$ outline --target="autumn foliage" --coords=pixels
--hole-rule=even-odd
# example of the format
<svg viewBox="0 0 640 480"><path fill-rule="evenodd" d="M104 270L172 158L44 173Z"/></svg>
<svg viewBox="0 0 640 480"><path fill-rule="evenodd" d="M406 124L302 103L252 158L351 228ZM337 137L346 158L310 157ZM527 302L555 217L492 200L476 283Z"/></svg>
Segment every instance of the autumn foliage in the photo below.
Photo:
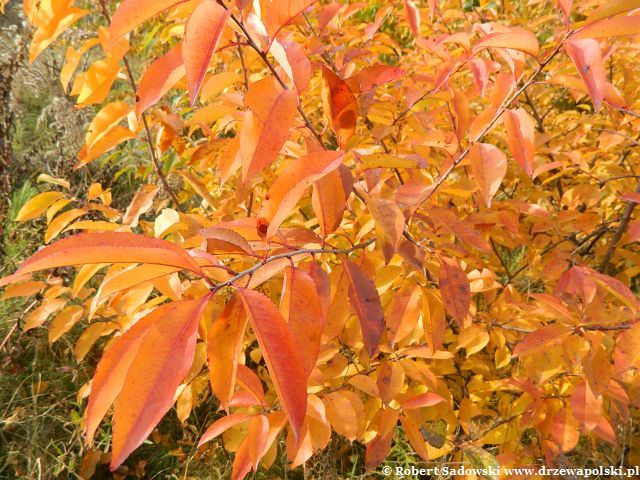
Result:
<svg viewBox="0 0 640 480"><path fill-rule="evenodd" d="M93 349L101 354L92 382L81 388L86 399L85 434L89 446L102 425L111 425L111 469L118 469L173 407L184 423L194 408L207 402L220 407L220 415L195 442L203 454L222 438L234 455L233 479L273 463L282 445L293 468L306 462L336 435L366 445L366 468L376 470L401 434L425 463L445 457L479 466L561 465L582 439L623 451L627 466L640 463L640 442L627 440L639 406L640 330L637 291L640 222L633 217L639 198L638 118L640 2L627 0L465 1L444 0L349 3L301 0L95 0L24 0L24 10L34 29L30 53L33 60L55 41L67 49L59 79L78 106L94 112L76 167L137 155L140 187L127 208L119 211L109 189L95 183L78 197L65 179L43 177L52 187L29 200L18 215L20 222L46 217L45 246L1 282L4 298L42 293L42 304L25 318L24 329L48 328L51 343L74 328L84 329L74 351L79 362ZM80 25L93 34L77 44L62 35Z"/></svg>

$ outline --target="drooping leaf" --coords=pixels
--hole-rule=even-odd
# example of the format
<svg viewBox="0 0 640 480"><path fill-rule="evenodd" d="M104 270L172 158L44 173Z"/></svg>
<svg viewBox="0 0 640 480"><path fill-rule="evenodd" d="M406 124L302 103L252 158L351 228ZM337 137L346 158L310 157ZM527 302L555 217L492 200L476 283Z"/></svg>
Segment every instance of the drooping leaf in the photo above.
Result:
<svg viewBox="0 0 640 480"><path fill-rule="evenodd" d="M497 192L507 171L507 161L506 157L502 151L493 145L482 143L476 143L472 145L470 152L471 169L480 190L485 201L487 208L491 207L492 199Z"/></svg>
<svg viewBox="0 0 640 480"><path fill-rule="evenodd" d="M374 283L361 268L345 258L342 263L349 285L349 300L359 320L366 351L372 357L377 350L381 338L384 332L385 320L380 298L377 291Z"/></svg>
<svg viewBox="0 0 640 480"><path fill-rule="evenodd" d="M528 176L533 175L535 150L535 127L533 119L523 108L505 110L504 117L505 126L507 131L509 148L514 158L522 167Z"/></svg>
<svg viewBox="0 0 640 480"><path fill-rule="evenodd" d="M315 283L311 276L298 268L288 267L285 271L285 277L282 292L280 310L284 319L288 324L302 358L304 370L308 377L316 363L321 343L320 336L324 321Z"/></svg>
<svg viewBox="0 0 640 480"><path fill-rule="evenodd" d="M568 336L570 332L565 325L556 323L541 327L535 331L526 335L524 339L517 344L513 352L513 357L520 357L549 349L556 345L560 344L562 340Z"/></svg>
<svg viewBox="0 0 640 480"><path fill-rule="evenodd" d="M440 263L439 286L443 302L447 310L459 326L462 326L468 314L471 303L471 294L469 282L466 275L457 261L453 259L441 256Z"/></svg>
<svg viewBox="0 0 640 480"><path fill-rule="evenodd" d="M245 104L252 110L246 113L240 132L240 153L242 165L242 177L245 182L274 161L288 138L293 124L297 106L297 95L291 90L286 90L276 84L273 79L266 78L251 85L245 99Z"/></svg>
<svg viewBox="0 0 640 480"><path fill-rule="evenodd" d="M510 32L496 33L490 34L479 41L474 48L476 52L486 48L498 48L518 50L534 56L538 56L539 46L536 36L528 30L520 29L515 29Z"/></svg>
<svg viewBox="0 0 640 480"><path fill-rule="evenodd" d="M226 304L224 310L211 326L207 336L207 350L209 366L209 374L212 390L224 409L229 413L229 402L232 398L236 383L236 373L241 354L243 338L246 326L247 319L240 300L234 295Z"/></svg>
<svg viewBox="0 0 640 480"><path fill-rule="evenodd" d="M337 136L339 145L344 148L349 140L355 133L358 109L356 99L348 84L332 71L323 65L322 70L323 86L322 95L323 103L325 110L333 129Z"/></svg>
<svg viewBox="0 0 640 480"><path fill-rule="evenodd" d="M197 5L186 24L182 52L190 97L191 104L194 105L212 56L217 47L221 35L232 11L224 8L214 0L205 0Z"/></svg>
<svg viewBox="0 0 640 480"><path fill-rule="evenodd" d="M200 300L191 300L175 302L168 305L161 318L156 321L144 335L128 370L116 403L114 414L113 441L113 451L110 466L113 471L144 441L171 406L177 388L189 371L194 358L198 324L208 300L208 296Z"/></svg>
<svg viewBox="0 0 640 480"><path fill-rule="evenodd" d="M566 45L566 51L572 60L592 99L597 113L600 109L604 97L604 90L607 83L601 49L597 40L588 38L582 39L573 39L568 41Z"/></svg>
<svg viewBox="0 0 640 480"><path fill-rule="evenodd" d="M338 168L328 173L319 180L314 183L312 198L312 205L319 222L322 235L325 236L335 231L339 226L343 217L347 201L353 188L353 178L348 168L344 165L340 165Z"/></svg>
<svg viewBox="0 0 640 480"><path fill-rule="evenodd" d="M303 366L303 361L292 334L277 308L270 299L258 292L246 289L237 289L256 335L273 382L295 435L299 436L305 416L307 404L306 377Z"/></svg>

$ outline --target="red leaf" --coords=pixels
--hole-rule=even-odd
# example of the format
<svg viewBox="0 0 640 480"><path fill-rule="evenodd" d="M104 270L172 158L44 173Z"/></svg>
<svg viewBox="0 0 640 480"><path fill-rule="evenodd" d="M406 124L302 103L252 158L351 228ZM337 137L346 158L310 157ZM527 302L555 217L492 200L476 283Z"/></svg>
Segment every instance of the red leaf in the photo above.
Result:
<svg viewBox="0 0 640 480"><path fill-rule="evenodd" d="M566 51L572 60L590 95L594 104L596 112L599 112L604 96L604 90L607 83L603 60L599 42L594 39L587 38L585 39L579 39L569 40L566 45Z"/></svg>
<svg viewBox="0 0 640 480"><path fill-rule="evenodd" d="M280 310L292 333L298 349L303 359L303 366L307 377L315 366L320 348L320 336L324 321L315 283L311 276L298 268L288 267L285 271L285 277L282 292Z"/></svg>
<svg viewBox="0 0 640 480"><path fill-rule="evenodd" d="M297 348L295 340L286 323L271 300L262 294L258 292L242 288L238 290L258 340L263 355L276 390L296 436L298 436L305 416L307 403L306 377L303 367L303 360Z"/></svg>
<svg viewBox="0 0 640 480"><path fill-rule="evenodd" d="M148 19L174 6L178 5L188 0L124 0L118 7L112 16L109 34L109 40L107 50L111 49L118 40Z"/></svg>
<svg viewBox="0 0 640 480"><path fill-rule="evenodd" d="M217 47L221 35L230 15L231 11L224 8L214 0L205 0L198 4L189 18L185 26L184 41L182 50L191 104L194 104L201 87L203 79L213 54Z"/></svg>
<svg viewBox="0 0 640 480"><path fill-rule="evenodd" d="M176 389L189 371L194 358L198 324L209 298L208 296L200 300L178 301L163 307L161 318L153 324L145 335L127 373L122 389L117 400L114 415L113 440L111 470L115 470L147 437L172 405Z"/></svg>
<svg viewBox="0 0 640 480"><path fill-rule="evenodd" d="M414 409L433 406L446 401L443 397L435 393L429 392L428 393L420 394L402 402L402 409Z"/></svg>
<svg viewBox="0 0 640 480"><path fill-rule="evenodd" d="M167 241L124 232L106 232L104 233L83 233L62 239L40 250L23 263L14 274L0 279L0 287L10 283L23 275L41 270L66 266L105 263L143 263L170 266L176 267L202 274L198 265L185 250Z"/></svg>
<svg viewBox="0 0 640 480"><path fill-rule="evenodd" d="M444 257L440 257L440 264L439 285L444 305L446 309L460 327L462 326L468 314L471 303L471 294L469 282L466 275L456 260Z"/></svg>
<svg viewBox="0 0 640 480"><path fill-rule="evenodd" d="M229 402L233 396L235 388L237 367L242 349L242 345L247 319L241 303L235 294L227 303L222 313L213 323L208 333L207 338L208 365L212 390L223 408L229 412Z"/></svg>
<svg viewBox="0 0 640 480"><path fill-rule="evenodd" d="M374 65L376 66L367 67L345 80L353 91L362 94L366 93L375 89L379 86L387 83L395 81L406 76L406 72L400 68L388 65Z"/></svg>
<svg viewBox="0 0 640 480"><path fill-rule="evenodd" d="M374 283L365 273L362 269L345 258L343 262L344 270L349 283L349 299L351 304L355 311L360 323L366 351L372 357L376 351L379 343L384 331L385 320L380 299Z"/></svg>
<svg viewBox="0 0 640 480"><path fill-rule="evenodd" d="M185 73L182 55L182 44L179 44L164 55L155 60L145 71L139 83L136 94L136 114L138 117L148 108L156 103L183 77Z"/></svg>

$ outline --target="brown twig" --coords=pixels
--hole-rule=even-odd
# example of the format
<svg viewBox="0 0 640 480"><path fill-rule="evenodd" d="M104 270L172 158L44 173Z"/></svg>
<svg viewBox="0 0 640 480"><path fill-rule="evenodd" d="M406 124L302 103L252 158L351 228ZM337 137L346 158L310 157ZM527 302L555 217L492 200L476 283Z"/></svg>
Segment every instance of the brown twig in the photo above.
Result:
<svg viewBox="0 0 640 480"><path fill-rule="evenodd" d="M624 212L619 225L615 230L604 257L601 262L598 269L601 273L605 273L609 268L610 263L616 249L617 245L628 227L633 213L637 204L630 201L627 206ZM640 193L640 183L634 192Z"/></svg>
<svg viewBox="0 0 640 480"><path fill-rule="evenodd" d="M539 64L538 68L534 71L521 87L514 92L508 100L504 101L497 110L495 114L486 126L471 143L434 182L433 187L424 200L420 203L419 207L431 197L444 182L459 164L469 155L472 144L481 140L490 131L507 108L534 82L536 78L544 69L558 54L566 41L573 32L568 32L558 44L549 56Z"/></svg>
<svg viewBox="0 0 640 480"><path fill-rule="evenodd" d="M175 193L172 189L163 171L154 146L150 128L149 127L146 115L143 111L141 117L145 132L146 140L152 160L152 165L155 172L162 184L163 188L167 193L175 205L176 209L180 210L180 203ZM123 57L123 61L127 73L128 79L134 94L137 90L136 83L131 67L126 57ZM103 0L98 0L101 6L102 14L110 25L111 22L111 17Z"/></svg>

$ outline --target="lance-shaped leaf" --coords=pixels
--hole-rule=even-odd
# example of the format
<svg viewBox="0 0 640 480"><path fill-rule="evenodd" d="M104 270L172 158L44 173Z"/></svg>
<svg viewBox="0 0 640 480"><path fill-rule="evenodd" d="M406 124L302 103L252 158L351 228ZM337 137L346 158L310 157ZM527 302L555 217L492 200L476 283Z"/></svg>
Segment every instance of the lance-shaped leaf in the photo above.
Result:
<svg viewBox="0 0 640 480"><path fill-rule="evenodd" d="M503 179L507 171L507 161L506 157L502 151L493 145L481 143L476 143L472 145L470 153L471 169L474 177L479 187L487 207L491 207L491 201L498 190Z"/></svg>
<svg viewBox="0 0 640 480"><path fill-rule="evenodd" d="M344 165L340 165L339 168L330 172L318 181L314 183L312 198L312 206L317 217L323 237L333 232L339 227L342 220L346 206L346 203L353 189L353 178L348 168Z"/></svg>
<svg viewBox="0 0 640 480"><path fill-rule="evenodd" d="M238 289L239 293L257 338L268 369L280 400L283 406L295 435L298 438L306 412L307 403L306 376L303 367L303 360L292 334L277 308L270 299L258 292L247 289Z"/></svg>
<svg viewBox="0 0 640 480"><path fill-rule="evenodd" d="M614 354L614 362L616 371L619 375L623 375L631 368L640 370L640 323L636 323L628 329L617 336Z"/></svg>
<svg viewBox="0 0 640 480"><path fill-rule="evenodd" d="M186 23L182 53L185 67L191 105L194 104L202 84L203 79L212 56L217 47L222 32L227 23L231 11L224 8L214 0L204 0L196 7Z"/></svg>
<svg viewBox="0 0 640 480"><path fill-rule="evenodd" d="M274 0L269 5L267 9L266 20L266 26L268 34L271 38L275 38L280 30L282 28L292 21L306 9L313 4L317 0Z"/></svg>
<svg viewBox="0 0 640 480"><path fill-rule="evenodd" d="M640 0L610 0L612 1L602 2L600 6L590 12L587 18L587 24L632 10L640 8Z"/></svg>
<svg viewBox="0 0 640 480"><path fill-rule="evenodd" d="M151 327L169 313L173 312L175 308L174 304L166 304L159 307L141 319L128 330L114 341L104 353L99 362L91 385L91 390L86 411L86 444L90 444L101 421L121 391L128 371L136 355L144 337Z"/></svg>
<svg viewBox="0 0 640 480"><path fill-rule="evenodd" d="M155 60L147 69L140 80L136 94L136 115L140 116L145 110L159 101L185 74L185 69L182 56L182 44L178 44L161 57Z"/></svg>
<svg viewBox="0 0 640 480"><path fill-rule="evenodd" d="M384 332L385 320L380 298L374 283L360 267L345 258L343 261L344 271L349 283L349 299L352 306L355 311L359 321L366 350L371 358L377 350L381 338Z"/></svg>
<svg viewBox="0 0 640 480"><path fill-rule="evenodd" d="M340 145L343 149L349 139L354 135L356 127L357 115L357 101L349 85L328 68L322 65L323 79L322 98L325 111L337 136Z"/></svg>
<svg viewBox="0 0 640 480"><path fill-rule="evenodd" d="M636 35L640 34L640 15L633 15L631 16L620 16L612 18L608 18L592 24L578 31L572 38L574 39L591 38L607 38L615 36L632 35Z"/></svg>
<svg viewBox="0 0 640 480"><path fill-rule="evenodd" d="M476 44L474 48L474 53L486 48L502 48L522 51L535 57L538 55L539 45L536 36L528 30L520 29L515 29L510 32L493 33L485 37Z"/></svg>
<svg viewBox="0 0 640 480"><path fill-rule="evenodd" d="M597 113L600 109L604 97L604 92L607 83L601 49L598 41L594 39L587 38L570 40L566 44L566 51L572 60L592 99Z"/></svg>
<svg viewBox="0 0 640 480"><path fill-rule="evenodd" d="M117 399L114 415L113 440L113 452L110 466L113 471L144 441L171 406L178 386L189 372L194 359L198 324L208 300L208 296L198 300L179 301L168 305L161 318L152 325L144 336L127 372L122 389Z"/></svg>
<svg viewBox="0 0 640 480"><path fill-rule="evenodd" d="M375 220L376 226L382 237L382 248L386 263L388 263L396 252L401 241L405 223L405 218L397 203L389 199L367 197L367 208Z"/></svg>
<svg viewBox="0 0 640 480"><path fill-rule="evenodd" d="M105 263L143 263L176 267L202 274L199 266L185 250L172 243L162 240L125 232L105 232L103 233L81 233L61 240L37 252L23 263L14 274L0 279L0 287L10 283L22 275L42 270L66 266Z"/></svg>
<svg viewBox="0 0 640 480"><path fill-rule="evenodd" d="M410 28L413 34L416 38L420 37L420 13L415 3L411 0L404 0L404 13Z"/></svg>
<svg viewBox="0 0 640 480"><path fill-rule="evenodd" d="M535 127L533 118L522 108L517 109L506 110L504 116L504 121L508 137L508 146L514 158L522 167L529 176L533 174L535 147Z"/></svg>
<svg viewBox="0 0 640 480"><path fill-rule="evenodd" d="M26 202L19 211L16 217L16 221L20 221L20 222L34 219L41 215L52 205L57 201L61 199L66 195L60 192L49 191L51 192L43 192L35 196Z"/></svg>
<svg viewBox="0 0 640 480"><path fill-rule="evenodd" d="M364 68L345 80L353 91L362 94L369 92L384 84L396 81L408 74L402 69L389 65L377 65Z"/></svg>
<svg viewBox="0 0 640 480"><path fill-rule="evenodd" d="M233 395L235 389L237 369L242 349L242 345L247 319L241 301L234 295L227 303L223 311L210 328L207 337L207 347L210 382L213 392L220 402L221 406L228 412L229 408L229 402Z"/></svg>
<svg viewBox="0 0 640 480"><path fill-rule="evenodd" d="M172 7L187 1L188 0L124 0L113 14L109 31L109 40L107 50L111 49L118 40L138 26L147 20L160 13Z"/></svg>
<svg viewBox="0 0 640 480"><path fill-rule="evenodd" d="M274 235L282 222L302 197L306 189L328 173L339 167L345 152L339 151L319 151L293 161L276 179L269 189L262 204L259 216L269 225L266 234L268 239Z"/></svg>
<svg viewBox="0 0 640 480"><path fill-rule="evenodd" d="M308 376L316 364L316 362L320 348L320 335L324 323L322 311L316 285L312 277L304 271L294 267L288 267L285 271L285 277L282 292L280 308L283 317L288 324L303 360L303 367Z"/></svg>
<svg viewBox="0 0 640 480"><path fill-rule="evenodd" d="M240 131L240 152L242 167L242 177L245 182L274 161L279 153L285 142L289 139L295 116L298 100L294 91L284 89L271 78L266 78L251 85L245 99L245 104L252 110L246 114Z"/></svg>
<svg viewBox="0 0 640 480"><path fill-rule="evenodd" d="M513 357L520 357L544 351L552 348L560 344L571 332L567 326L558 323L554 323L539 328L533 332L526 335L524 339L517 344L513 352Z"/></svg>
<svg viewBox="0 0 640 480"><path fill-rule="evenodd" d="M252 418L252 415L241 413L233 413L217 420L209 426L201 438L198 444L198 448L207 442L215 438L229 429Z"/></svg>
<svg viewBox="0 0 640 480"><path fill-rule="evenodd" d="M471 296L470 285L466 275L458 263L453 259L445 257L440 257L439 286L445 308L454 319L459 326L462 326L467 315L471 304Z"/></svg>

